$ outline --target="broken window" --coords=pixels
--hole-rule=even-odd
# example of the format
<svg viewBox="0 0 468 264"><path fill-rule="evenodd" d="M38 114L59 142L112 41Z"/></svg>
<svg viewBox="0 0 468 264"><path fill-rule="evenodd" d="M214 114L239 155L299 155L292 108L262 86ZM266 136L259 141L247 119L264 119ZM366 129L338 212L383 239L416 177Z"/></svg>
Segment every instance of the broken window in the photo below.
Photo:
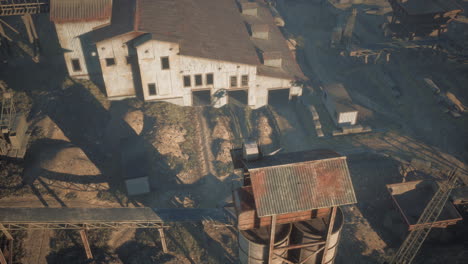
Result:
<svg viewBox="0 0 468 264"><path fill-rule="evenodd" d="M149 83L148 86L148 91L149 95L157 95L156 88L156 87L155 83Z"/></svg>
<svg viewBox="0 0 468 264"><path fill-rule="evenodd" d="M249 80L249 76L247 75L242 75L241 81L241 85L244 86L248 86Z"/></svg>
<svg viewBox="0 0 468 264"><path fill-rule="evenodd" d="M169 58L170 57L161 57L161 67L163 70L170 69Z"/></svg>
<svg viewBox="0 0 468 264"><path fill-rule="evenodd" d="M206 85L213 85L213 73L209 73L207 74L206 75Z"/></svg>
<svg viewBox="0 0 468 264"><path fill-rule="evenodd" d="M230 87L237 87L237 76L231 76L230 79Z"/></svg>
<svg viewBox="0 0 468 264"><path fill-rule="evenodd" d="M202 84L202 75L195 75L195 85L197 86L201 86Z"/></svg>
<svg viewBox="0 0 468 264"><path fill-rule="evenodd" d="M79 59L71 59L72 67L72 68L74 72L78 72L82 70L81 67Z"/></svg>
<svg viewBox="0 0 468 264"><path fill-rule="evenodd" d="M116 58L107 58L105 59L106 61L106 66L112 66L116 64L115 59Z"/></svg>
<svg viewBox="0 0 468 264"><path fill-rule="evenodd" d="M190 75L186 75L182 77L184 78L183 79L184 87L191 87L191 80Z"/></svg>

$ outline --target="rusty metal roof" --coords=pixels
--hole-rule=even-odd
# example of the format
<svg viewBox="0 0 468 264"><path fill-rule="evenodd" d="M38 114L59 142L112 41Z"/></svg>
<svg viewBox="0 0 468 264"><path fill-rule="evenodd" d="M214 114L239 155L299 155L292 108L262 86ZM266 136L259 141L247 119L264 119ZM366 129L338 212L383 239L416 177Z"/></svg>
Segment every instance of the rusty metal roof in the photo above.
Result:
<svg viewBox="0 0 468 264"><path fill-rule="evenodd" d="M346 157L340 156L336 152L316 151L308 151L310 152L287 153L274 156L274 162L260 162L261 166L250 164L249 169L257 212L260 217L324 208L349 204L353 204L357 202L346 160ZM325 154L324 158L320 158L313 160L304 161L304 158L300 159L298 163L291 163L291 157L319 157L321 152ZM279 162L283 154L287 162L283 163ZM264 161L270 158L265 156ZM331 157L331 153L337 154Z"/></svg>
<svg viewBox="0 0 468 264"><path fill-rule="evenodd" d="M112 0L51 0L50 5L50 20L57 23L70 22L88 21L103 20L111 18L112 8Z"/></svg>

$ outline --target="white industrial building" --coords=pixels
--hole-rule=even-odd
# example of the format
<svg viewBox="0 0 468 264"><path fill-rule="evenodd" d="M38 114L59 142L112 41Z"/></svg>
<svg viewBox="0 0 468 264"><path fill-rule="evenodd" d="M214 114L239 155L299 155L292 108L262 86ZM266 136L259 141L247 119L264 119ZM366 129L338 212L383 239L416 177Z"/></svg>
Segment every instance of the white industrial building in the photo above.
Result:
<svg viewBox="0 0 468 264"><path fill-rule="evenodd" d="M54 19L62 48L66 50L65 59L71 77L86 77L95 73L94 65L99 64L98 71L103 77L108 99L118 99L137 96L141 94L146 101L160 100L186 106L208 104L218 107L228 103L231 96L235 96L249 106L256 108L267 105L270 96L278 91L289 99L293 96L301 96L302 88L297 83L305 78L281 32L276 25L268 5L264 0L249 2L229 0L86 0L52 0L51 15L60 16L62 20ZM82 6L75 11L67 12L77 2ZM79 60L79 68L75 63Z"/></svg>
<svg viewBox="0 0 468 264"><path fill-rule="evenodd" d="M100 69L97 58L96 48L91 39L91 33L95 28L109 24L111 19L112 11L112 0L50 0L50 20L54 23L60 45L64 54L65 63L70 76L79 79L89 79L89 74L100 74ZM88 7L86 10L82 7Z"/></svg>

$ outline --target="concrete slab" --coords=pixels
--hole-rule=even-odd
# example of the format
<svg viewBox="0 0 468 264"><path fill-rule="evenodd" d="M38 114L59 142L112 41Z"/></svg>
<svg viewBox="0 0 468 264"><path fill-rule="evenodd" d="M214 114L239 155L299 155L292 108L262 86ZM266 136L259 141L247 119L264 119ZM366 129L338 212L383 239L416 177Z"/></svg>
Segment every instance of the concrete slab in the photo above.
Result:
<svg viewBox="0 0 468 264"><path fill-rule="evenodd" d="M149 182L148 177L139 177L141 178L129 179L125 181L125 182L128 195L133 196L131 195L136 195L145 194L150 192Z"/></svg>

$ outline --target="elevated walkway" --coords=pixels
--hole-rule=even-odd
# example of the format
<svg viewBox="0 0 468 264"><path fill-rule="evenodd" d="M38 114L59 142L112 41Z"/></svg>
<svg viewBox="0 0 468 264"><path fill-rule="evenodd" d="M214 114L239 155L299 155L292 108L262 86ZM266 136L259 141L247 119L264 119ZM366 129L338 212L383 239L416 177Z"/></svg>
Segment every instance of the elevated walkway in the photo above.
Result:
<svg viewBox="0 0 468 264"><path fill-rule="evenodd" d="M222 224L229 224L229 220L228 216L223 209L178 208L170 209L134 208L0 208L0 224L9 230L34 229L73 229L122 228L161 228L164 224L172 222L189 222L210 221Z"/></svg>

